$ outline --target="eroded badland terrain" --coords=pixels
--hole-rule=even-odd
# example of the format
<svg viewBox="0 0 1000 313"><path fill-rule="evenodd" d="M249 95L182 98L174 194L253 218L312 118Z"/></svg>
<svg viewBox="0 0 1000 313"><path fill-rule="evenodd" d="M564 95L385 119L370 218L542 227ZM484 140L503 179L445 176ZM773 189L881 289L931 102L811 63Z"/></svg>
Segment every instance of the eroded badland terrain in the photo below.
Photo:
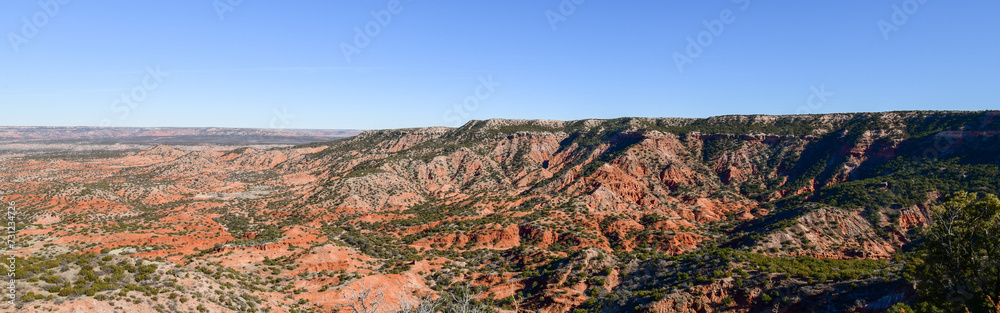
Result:
<svg viewBox="0 0 1000 313"><path fill-rule="evenodd" d="M266 147L200 146L138 142L128 148L80 150L73 153L30 148L7 138L0 160L0 197L16 204L16 275L16 303L0 303L0 310L40 312L347 312L345 296L360 288L384 288L387 304L446 297L468 287L478 302L500 312L882 312L899 302L913 303L921 293L912 277L912 248L931 221L929 211L955 192L1000 194L1000 113L994 112L917 112L776 116L723 116L704 119L644 118L569 121L515 120L472 121L461 127L367 131L353 137L299 145L279 144Z"/></svg>

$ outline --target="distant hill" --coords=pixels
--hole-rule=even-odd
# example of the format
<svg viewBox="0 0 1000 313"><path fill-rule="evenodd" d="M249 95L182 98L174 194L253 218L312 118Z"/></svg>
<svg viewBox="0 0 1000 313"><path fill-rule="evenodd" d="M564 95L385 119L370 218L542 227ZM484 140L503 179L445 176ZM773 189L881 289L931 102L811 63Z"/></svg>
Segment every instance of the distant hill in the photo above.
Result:
<svg viewBox="0 0 1000 313"><path fill-rule="evenodd" d="M195 144L244 145L263 144L291 145L331 140L359 135L360 130L337 129L329 130L305 129L224 128L162 127L143 127L139 128L125 127L0 127L0 141L8 143L62 143L82 141L94 144L111 144L120 143L143 144L176 144L180 145Z"/></svg>

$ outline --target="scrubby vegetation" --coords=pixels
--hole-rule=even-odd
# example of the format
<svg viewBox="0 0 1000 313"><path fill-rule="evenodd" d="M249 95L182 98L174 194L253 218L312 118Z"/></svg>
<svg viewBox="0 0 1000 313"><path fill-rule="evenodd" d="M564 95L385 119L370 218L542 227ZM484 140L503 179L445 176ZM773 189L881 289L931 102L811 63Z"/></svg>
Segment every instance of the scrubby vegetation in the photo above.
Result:
<svg viewBox="0 0 1000 313"><path fill-rule="evenodd" d="M923 233L925 241L920 244L920 249L912 253L913 258L909 263L911 279L917 284L921 297L916 306L918 312L953 312L968 308L975 312L986 312L997 308L989 297L1000 294L1000 200L993 194L974 194L959 192L951 196L942 204L931 209L932 225Z"/></svg>

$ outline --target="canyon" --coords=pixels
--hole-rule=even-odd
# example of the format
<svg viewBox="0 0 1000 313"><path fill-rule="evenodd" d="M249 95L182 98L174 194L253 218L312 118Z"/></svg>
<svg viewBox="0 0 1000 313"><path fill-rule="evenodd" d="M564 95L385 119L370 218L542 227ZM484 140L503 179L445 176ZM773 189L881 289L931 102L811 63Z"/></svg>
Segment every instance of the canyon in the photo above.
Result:
<svg viewBox="0 0 1000 313"><path fill-rule="evenodd" d="M772 312L881 312L896 303L912 300L918 293L901 273L906 264L901 257L931 222L929 213L944 197L960 191L1000 194L1000 112L897 112L774 116L738 115L703 118L629 118L569 121L492 119L471 121L457 128L436 127L361 131L298 131L286 138L271 131L215 130L88 130L0 128L0 197L17 203L16 249L8 251L19 258L18 308L54 312L96 311L343 312L348 290L380 285L393 303L438 296L441 291L472 287L480 300L504 312ZM791 272L791 264L832 264L838 271ZM82 142L95 133L110 133L115 141L89 146Z"/></svg>

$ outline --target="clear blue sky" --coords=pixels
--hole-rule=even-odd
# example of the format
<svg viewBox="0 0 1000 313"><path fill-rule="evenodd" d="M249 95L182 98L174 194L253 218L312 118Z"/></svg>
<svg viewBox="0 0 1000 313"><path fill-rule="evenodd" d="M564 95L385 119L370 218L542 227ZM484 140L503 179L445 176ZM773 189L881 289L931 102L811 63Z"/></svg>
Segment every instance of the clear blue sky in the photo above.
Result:
<svg viewBox="0 0 1000 313"><path fill-rule="evenodd" d="M187 126L375 129L459 124L468 119L505 118L579 119L629 116L696 117L730 114L782 114L906 110L979 110L1000 108L1000 1L883 0L861 1L608 1L586 0L570 9L573 0L456 1L403 0L390 19L369 42L345 59L343 44L355 45L356 29L378 21L369 12L386 10L391 1L270 1L256 0L142 1L90 1L42 0L57 4L44 7L33 1L4 1L0 13L0 30L6 39L0 46L0 125L79 126ZM690 59L680 71L675 60L679 54ZM168 76L149 75L157 67ZM729 23L713 22L723 14ZM481 80L493 80L488 89ZM714 25L715 35L705 24Z"/></svg>

